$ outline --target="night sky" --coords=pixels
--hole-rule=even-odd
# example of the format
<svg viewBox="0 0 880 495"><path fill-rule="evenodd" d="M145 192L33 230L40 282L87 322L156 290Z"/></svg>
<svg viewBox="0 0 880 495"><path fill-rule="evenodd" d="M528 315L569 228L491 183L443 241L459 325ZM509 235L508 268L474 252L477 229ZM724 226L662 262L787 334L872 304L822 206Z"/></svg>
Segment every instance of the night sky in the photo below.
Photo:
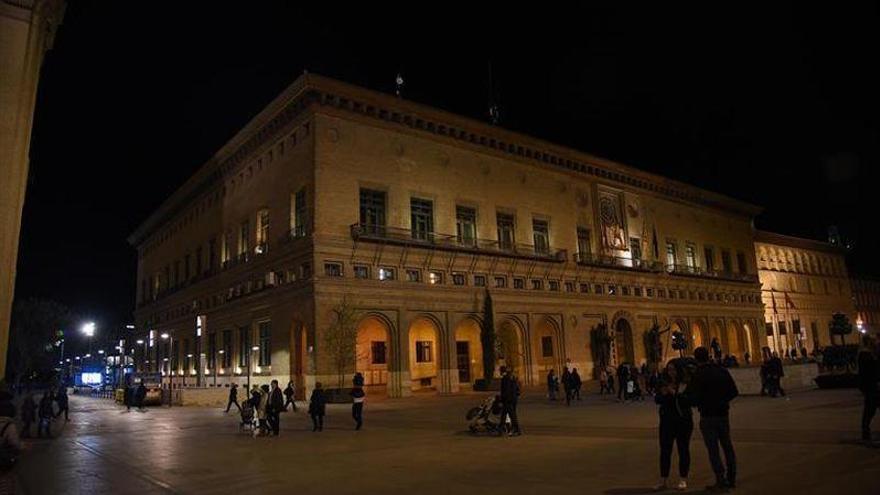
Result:
<svg viewBox="0 0 880 495"><path fill-rule="evenodd" d="M304 70L391 93L399 70L405 79L405 98L486 120L489 62L504 126L764 206L757 227L821 240L832 223L856 243L849 260L851 271L880 274L875 198L880 154L880 79L875 71L880 43L876 4L826 3L818 10L798 4L733 11L704 5L654 6L649 10L603 6L575 11L515 12L508 6L483 13L466 4L432 3L429 10L358 13L339 5L308 12L280 2L72 2L44 66L37 103L17 281L17 297L39 296L55 299L107 329L130 321L135 299L136 253L125 238L211 155Z"/></svg>

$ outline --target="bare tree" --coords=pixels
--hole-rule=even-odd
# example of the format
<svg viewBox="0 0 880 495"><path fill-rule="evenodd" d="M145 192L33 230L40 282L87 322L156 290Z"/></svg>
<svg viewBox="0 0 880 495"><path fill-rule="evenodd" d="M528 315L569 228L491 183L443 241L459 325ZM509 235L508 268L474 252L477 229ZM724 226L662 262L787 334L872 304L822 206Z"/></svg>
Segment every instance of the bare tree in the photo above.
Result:
<svg viewBox="0 0 880 495"><path fill-rule="evenodd" d="M347 297L343 297L342 301L331 309L333 320L324 333L324 344L333 366L338 376L338 387L342 389L346 372L355 368L357 361L356 351L357 347L357 326L358 312L349 303Z"/></svg>
<svg viewBox="0 0 880 495"><path fill-rule="evenodd" d="M11 328L9 369L14 374L16 386L26 377L49 374L53 368L56 350L54 343L59 338L58 331L68 329L72 324L73 316L65 306L54 301L39 299L27 299L15 302Z"/></svg>

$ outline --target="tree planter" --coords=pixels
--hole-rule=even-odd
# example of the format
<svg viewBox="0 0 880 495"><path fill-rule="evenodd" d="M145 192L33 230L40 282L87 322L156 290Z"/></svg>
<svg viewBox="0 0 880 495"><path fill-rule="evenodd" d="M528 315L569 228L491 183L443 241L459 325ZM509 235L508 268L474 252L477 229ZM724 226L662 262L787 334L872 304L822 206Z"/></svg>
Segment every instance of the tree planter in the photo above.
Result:
<svg viewBox="0 0 880 495"><path fill-rule="evenodd" d="M820 389L856 388L858 385L858 375L851 373L843 373L841 374L826 374L817 376L814 380Z"/></svg>

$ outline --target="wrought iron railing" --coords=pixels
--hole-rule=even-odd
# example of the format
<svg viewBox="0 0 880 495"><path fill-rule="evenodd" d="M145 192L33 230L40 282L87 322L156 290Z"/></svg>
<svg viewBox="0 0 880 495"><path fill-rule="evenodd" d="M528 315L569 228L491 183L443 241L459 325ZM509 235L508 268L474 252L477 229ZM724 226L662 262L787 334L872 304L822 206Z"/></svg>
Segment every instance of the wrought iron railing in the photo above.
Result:
<svg viewBox="0 0 880 495"><path fill-rule="evenodd" d="M354 224L349 227L354 240L364 240L438 249L445 249L484 253L498 254L506 256L525 257L551 261L567 261L567 251L547 247L543 249L528 244L514 243L501 243L496 240L483 239L426 231L377 225Z"/></svg>
<svg viewBox="0 0 880 495"><path fill-rule="evenodd" d="M576 263L583 265L592 266L609 267L644 271L657 272L662 271L662 264L645 260L605 255L599 255L591 253L576 253L575 258Z"/></svg>
<svg viewBox="0 0 880 495"><path fill-rule="evenodd" d="M716 270L708 271L699 267L677 264L672 265L666 265L666 269L670 274L677 275L717 279L729 281L756 283L758 280L758 276L754 274L742 273L738 273L730 271Z"/></svg>

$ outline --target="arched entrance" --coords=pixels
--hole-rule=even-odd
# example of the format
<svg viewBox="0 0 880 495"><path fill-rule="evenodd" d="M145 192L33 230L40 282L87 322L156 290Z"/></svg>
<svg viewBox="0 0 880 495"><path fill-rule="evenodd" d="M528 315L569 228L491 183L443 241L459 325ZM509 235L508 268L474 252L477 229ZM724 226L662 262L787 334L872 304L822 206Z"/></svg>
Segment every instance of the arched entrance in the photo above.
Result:
<svg viewBox="0 0 880 495"><path fill-rule="evenodd" d="M522 330L520 324L509 318L502 322L497 332L498 348L497 356L498 364L513 370L516 373L522 375L524 371L525 357L523 346Z"/></svg>
<svg viewBox="0 0 880 495"><path fill-rule="evenodd" d="M364 375L365 385L380 393L386 393L391 360L390 331L385 322L373 315L364 319L359 323L357 333L356 358L356 369Z"/></svg>
<svg viewBox="0 0 880 495"><path fill-rule="evenodd" d="M483 353L481 339L481 327L477 320L470 316L459 323L455 329L455 338L456 364L458 371L458 381L461 386L465 386L472 383L478 379L483 378Z"/></svg>
<svg viewBox="0 0 880 495"><path fill-rule="evenodd" d="M431 319L424 317L419 317L412 322L409 329L409 343L411 390L415 391L422 390L438 390L439 383L440 357L440 333L438 327Z"/></svg>
<svg viewBox="0 0 880 495"><path fill-rule="evenodd" d="M632 326L626 318L618 318L614 326L614 341L616 366L626 362L634 364L635 363Z"/></svg>
<svg viewBox="0 0 880 495"><path fill-rule="evenodd" d="M691 328L691 350L695 349L698 347L708 347L709 341L706 328L703 322L697 320L692 323Z"/></svg>
<svg viewBox="0 0 880 495"><path fill-rule="evenodd" d="M743 355L746 349L745 338L742 331L737 322L729 320L727 324L727 344L728 348L725 350L725 354L729 354L736 357L741 363L744 359Z"/></svg>
<svg viewBox="0 0 880 495"><path fill-rule="evenodd" d="M710 332L709 345L710 355L717 358L719 354L723 356L726 350L725 348L724 325L721 320L715 320L710 323Z"/></svg>
<svg viewBox="0 0 880 495"><path fill-rule="evenodd" d="M558 328L555 322L548 318L544 318L536 327L532 337L532 351L534 367L539 376L543 376L551 369L555 369L557 373L561 373L561 365L562 359Z"/></svg>

